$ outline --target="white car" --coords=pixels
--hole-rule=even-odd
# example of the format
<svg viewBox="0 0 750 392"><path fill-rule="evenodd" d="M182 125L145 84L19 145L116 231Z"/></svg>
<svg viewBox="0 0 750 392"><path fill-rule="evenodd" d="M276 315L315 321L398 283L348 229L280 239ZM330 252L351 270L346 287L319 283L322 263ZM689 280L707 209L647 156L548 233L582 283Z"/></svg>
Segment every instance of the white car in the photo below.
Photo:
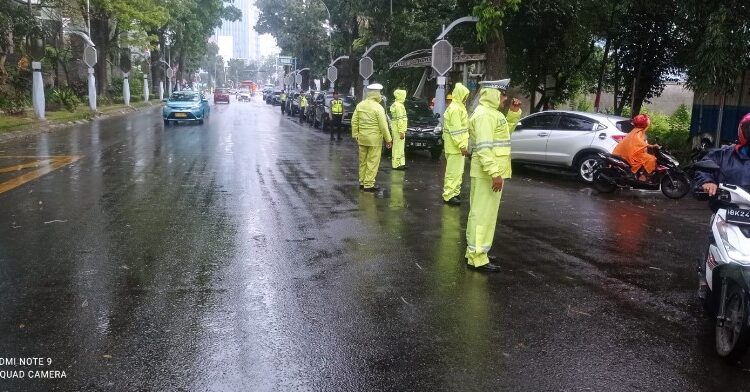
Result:
<svg viewBox="0 0 750 392"><path fill-rule="evenodd" d="M632 128L631 120L623 117L594 113L552 110L532 114L521 119L511 137L512 149L512 158L514 162L563 167L575 170L581 180L588 183L593 181L593 170L597 160L597 154L601 152L611 153L615 147Z"/></svg>

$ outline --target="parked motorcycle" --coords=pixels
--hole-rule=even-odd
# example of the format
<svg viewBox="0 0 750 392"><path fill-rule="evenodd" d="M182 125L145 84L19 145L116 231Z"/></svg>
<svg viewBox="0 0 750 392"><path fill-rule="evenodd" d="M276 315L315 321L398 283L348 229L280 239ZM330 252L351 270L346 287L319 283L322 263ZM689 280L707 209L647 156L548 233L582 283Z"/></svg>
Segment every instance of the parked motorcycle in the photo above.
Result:
<svg viewBox="0 0 750 392"><path fill-rule="evenodd" d="M632 172L630 164L621 157L606 153L599 153L600 160L593 172L594 188L601 193L610 193L620 188L630 188L648 190L661 190L664 195L672 199L678 199L684 197L690 190L691 179L679 166L679 161L662 148L656 151L657 165L656 171L645 181L640 179L636 174Z"/></svg>
<svg viewBox="0 0 750 392"><path fill-rule="evenodd" d="M710 139L706 138L702 138L700 144L692 150L689 164L685 166L683 170L686 172L690 179L692 179L695 177L696 167L696 163L701 161L708 153L714 150L713 143Z"/></svg>
<svg viewBox="0 0 750 392"><path fill-rule="evenodd" d="M715 346L717 353L731 363L736 363L745 353L750 342L750 254L750 187L721 183L717 193L711 200L711 205L714 210L714 214L711 219L711 233L706 252L698 264L699 288L699 296L703 299L706 310L715 317ZM719 170L718 164L709 161L696 163L697 170ZM709 199L707 193L700 191L695 191L696 198L703 200Z"/></svg>

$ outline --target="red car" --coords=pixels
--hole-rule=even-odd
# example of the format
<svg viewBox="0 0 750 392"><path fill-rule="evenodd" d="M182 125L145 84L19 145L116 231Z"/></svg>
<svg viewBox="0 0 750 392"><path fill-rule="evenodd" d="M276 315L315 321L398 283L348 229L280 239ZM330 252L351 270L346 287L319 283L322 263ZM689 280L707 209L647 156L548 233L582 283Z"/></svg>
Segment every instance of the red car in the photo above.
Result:
<svg viewBox="0 0 750 392"><path fill-rule="evenodd" d="M214 92L214 102L215 104L223 102L229 104L230 100L229 89L221 88L217 88Z"/></svg>

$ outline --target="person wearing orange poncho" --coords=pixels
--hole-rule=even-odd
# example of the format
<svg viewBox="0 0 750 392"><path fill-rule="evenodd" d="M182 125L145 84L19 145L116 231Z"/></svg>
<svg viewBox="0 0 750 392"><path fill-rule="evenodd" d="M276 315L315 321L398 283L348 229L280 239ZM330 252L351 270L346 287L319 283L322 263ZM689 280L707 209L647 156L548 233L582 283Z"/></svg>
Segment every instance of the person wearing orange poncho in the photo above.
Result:
<svg viewBox="0 0 750 392"><path fill-rule="evenodd" d="M630 165L633 173L638 173L642 168L648 176L655 171L657 162L656 156L649 153L649 149L659 148L659 145L650 145L647 140L646 133L650 124L650 119L647 115L641 114L635 117L632 121L634 128L614 149L613 154L621 157L627 161Z"/></svg>

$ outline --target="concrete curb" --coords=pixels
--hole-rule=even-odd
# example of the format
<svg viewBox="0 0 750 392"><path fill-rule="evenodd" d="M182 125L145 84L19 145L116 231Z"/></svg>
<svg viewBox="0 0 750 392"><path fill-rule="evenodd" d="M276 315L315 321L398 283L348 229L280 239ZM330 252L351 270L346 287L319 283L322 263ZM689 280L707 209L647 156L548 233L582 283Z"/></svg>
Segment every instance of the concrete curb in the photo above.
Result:
<svg viewBox="0 0 750 392"><path fill-rule="evenodd" d="M93 117L89 119L85 119L61 122L50 122L46 121L38 123L25 125L20 126L17 130L0 133L0 144L26 137L34 136L45 133L49 133L60 130L83 124L97 120L118 117L138 112L152 110L161 107L161 101L157 104L149 102L148 106L125 108L104 113L100 112L95 113Z"/></svg>

